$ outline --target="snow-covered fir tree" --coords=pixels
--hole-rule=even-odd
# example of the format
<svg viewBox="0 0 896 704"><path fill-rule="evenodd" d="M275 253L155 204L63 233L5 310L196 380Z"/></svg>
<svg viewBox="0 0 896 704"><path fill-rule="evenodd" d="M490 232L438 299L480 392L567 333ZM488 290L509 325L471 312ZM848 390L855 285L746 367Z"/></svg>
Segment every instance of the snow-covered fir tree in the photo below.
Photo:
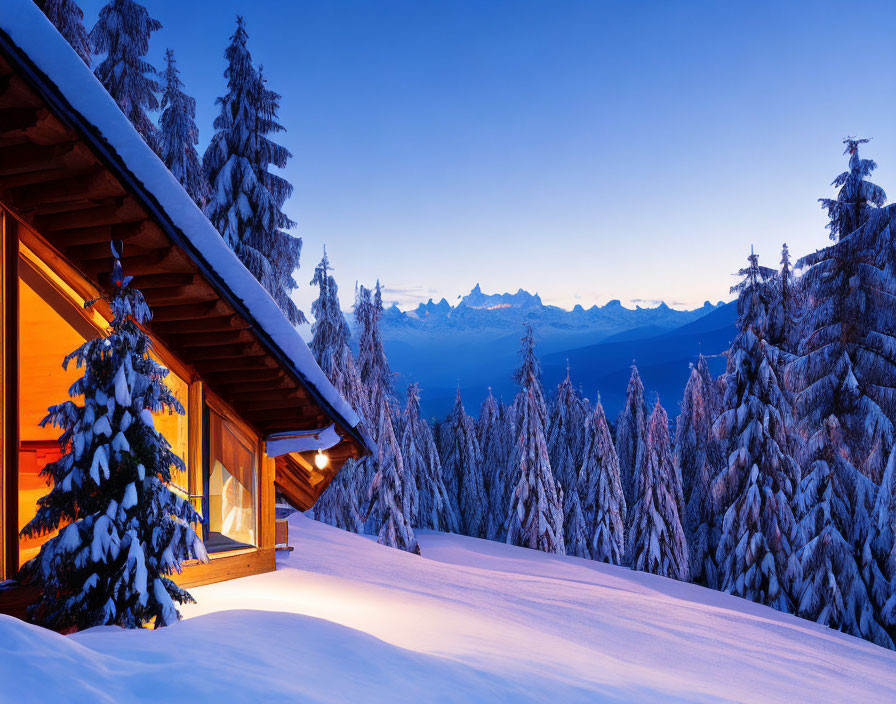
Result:
<svg viewBox="0 0 896 704"><path fill-rule="evenodd" d="M521 355L522 363L515 376L522 387L514 404L517 436L509 464L509 471L514 483L507 521L507 543L559 554L565 554L563 508L561 498L553 479L546 439L546 422L547 414L540 378L540 364L535 353L535 339L531 327L527 326L522 341Z"/></svg>
<svg viewBox="0 0 896 704"><path fill-rule="evenodd" d="M676 424L675 453L675 461L681 475L683 494L686 502L690 496L692 488L703 465L709 460L717 460L713 455L713 446L715 442L712 430L714 419L711 403L707 398L706 382L695 365L692 369L686 385L679 415ZM719 469L717 462L713 467Z"/></svg>
<svg viewBox="0 0 896 704"><path fill-rule="evenodd" d="M636 482L637 497L631 511L628 553L628 563L633 569L685 581L689 578L688 549L679 511L679 488L676 469L674 465L668 428L667 415L658 398L649 420L646 446Z"/></svg>
<svg viewBox="0 0 896 704"><path fill-rule="evenodd" d="M685 390L680 413L676 426L675 460L682 476L683 490L686 499L685 506L684 525L689 547L690 580L712 588L717 588L717 567L715 554L718 544L718 522L711 488L712 482L722 465L720 446L713 432L714 414L710 397L712 389L708 387L699 365L692 368Z"/></svg>
<svg viewBox="0 0 896 704"><path fill-rule="evenodd" d="M101 8L97 21L88 36L90 48L94 54L104 56L94 73L147 143L155 149L156 143L156 128L147 113L158 109L159 83L155 80L156 70L144 58L148 52L151 33L162 28L161 23L150 16L146 8L133 0L112 0Z"/></svg>
<svg viewBox="0 0 896 704"><path fill-rule="evenodd" d="M877 489L894 444L893 419L896 415L896 370L886 341L896 337L896 325L891 302L894 296L893 239L889 225L889 209L879 208L885 197L882 190L864 179L876 167L873 161L858 158L859 145L868 140L845 139L850 168L833 182L841 188L836 199L821 199L831 218L829 228L835 244L799 260L797 267L809 267L799 282L806 298L801 324L803 335L796 357L787 367L787 385L795 390L796 432L805 439L799 459L802 466L800 536L803 579L797 613L837 629L887 645L893 642L884 627L886 602L889 598L885 559L877 550L873 515Z"/></svg>
<svg viewBox="0 0 896 704"><path fill-rule="evenodd" d="M833 182L843 184L836 200L821 199L831 214L830 231L841 239L835 244L799 260L798 267L809 267L800 281L810 301L801 321L804 332L797 359L787 369L788 384L797 391L798 430L805 438L818 431L829 414L838 418L849 463L878 484L894 441L893 421L896 417L896 364L882 341L896 336L896 323L891 302L896 293L888 212L875 207L884 197L880 188L860 179L876 167L873 161L858 158L858 145L866 140L849 139L850 169ZM857 231L846 230L856 222L861 226Z"/></svg>
<svg viewBox="0 0 896 704"><path fill-rule="evenodd" d="M792 611L792 596L796 594L799 572L795 554L796 530L793 508L799 473L797 465L790 453L787 421L791 409L779 378L781 352L766 339L779 297L765 282L775 280L776 272L760 267L757 254L751 253L748 267L740 271L743 281L731 289L738 292L738 333L727 355L726 388L722 412L715 424L715 433L721 443L724 465L712 485L713 501L721 518L719 542L716 554L719 587L732 594L788 612Z"/></svg>
<svg viewBox="0 0 896 704"><path fill-rule="evenodd" d="M567 555L585 558L590 558L591 554L587 533L586 520L583 513L579 494L575 487L571 487L564 499L564 532L565 550Z"/></svg>
<svg viewBox="0 0 896 704"><path fill-rule="evenodd" d="M156 142L156 150L161 159L195 202L202 207L206 199L207 185L202 169L196 147L199 141L199 133L195 121L195 100L184 92L184 87L179 75L173 51L168 49L165 57L166 67L162 75L163 83L160 105L161 111Z"/></svg>
<svg viewBox="0 0 896 704"><path fill-rule="evenodd" d="M647 410L644 398L644 387L635 364L633 362L631 375L628 385L625 405L617 421L616 434L616 448L619 461L622 484L627 506L632 506L636 496L636 478L640 471L640 465L644 452L647 435Z"/></svg>
<svg viewBox="0 0 896 704"><path fill-rule="evenodd" d="M443 463L444 472L449 476L456 477L458 488L459 522L461 533L474 537L486 537L486 527L487 496L484 487L482 475L482 456L473 420L466 414L458 387L455 405L450 418L451 435Z"/></svg>
<svg viewBox="0 0 896 704"><path fill-rule="evenodd" d="M355 317L360 328L358 360L357 364L361 380L371 394L376 387L382 387L387 395L391 395L393 387L393 377L385 352L380 326L383 313L382 288L378 280L373 292L363 286L359 287L355 310Z"/></svg>
<svg viewBox="0 0 896 704"><path fill-rule="evenodd" d="M414 466L414 474L417 488L419 505L416 526L447 532L455 532L459 530L458 520L443 480L441 463L432 432L428 422L420 417L419 388L415 383L408 387L402 446L402 452L407 458L410 454L407 448L412 440L404 437L410 432L414 432L413 442L420 460ZM415 460L407 459L408 464Z"/></svg>
<svg viewBox="0 0 896 704"><path fill-rule="evenodd" d="M888 582L874 560L868 538L871 520L868 499L874 488L871 481L855 469L840 450L846 445L838 418L833 414L825 418L820 429L809 439L804 452L812 459L806 466L800 489L800 538L802 546L799 553L802 576L796 612L803 617L892 649L893 641L885 628Z"/></svg>
<svg viewBox="0 0 896 704"><path fill-rule="evenodd" d="M887 628L890 639L896 641L896 451L890 455L877 496L874 508L874 534L872 548L877 558L884 581L881 588L884 593L877 598L877 603L883 604L879 611L879 620Z"/></svg>
<svg viewBox="0 0 896 704"><path fill-rule="evenodd" d="M491 540L503 540L505 529L504 523L508 509L507 500L509 496L506 477L507 467L507 445L499 407L490 387L488 393L480 408L480 412L477 424L477 435L482 456L483 476L487 499L485 537Z"/></svg>
<svg viewBox="0 0 896 704"><path fill-rule="evenodd" d="M416 385L412 384L408 387L406 408L401 424L400 446L404 467L403 487L404 513L412 526L419 526L420 494L420 485L428 480L428 469L420 442L419 389ZM432 486L428 483L423 485L424 491L431 490ZM441 500L442 496L433 496L433 502Z"/></svg>
<svg viewBox="0 0 896 704"><path fill-rule="evenodd" d="M356 291L354 310L355 319L359 330L359 351L356 364L361 384L361 392L366 415L369 419L370 433L374 441L378 442L379 425L377 421L379 410L376 404L382 399L392 400L392 379L383 347L379 327L381 315L381 306L377 304L371 290L364 286L359 286ZM368 492L376 472L375 458L367 457L359 463L359 480L364 492ZM365 515L364 532L374 533L379 530L380 516L364 511Z"/></svg>
<svg viewBox="0 0 896 704"><path fill-rule="evenodd" d="M830 232L830 238L836 242L849 235L867 222L875 209L880 207L886 202L886 195L882 188L866 179L877 166L873 160L859 158L859 145L867 143L871 140L848 137L842 141L846 146L844 154L849 155L848 169L837 176L831 185L839 190L836 198L822 198L818 200L827 211L830 220L827 226Z"/></svg>
<svg viewBox="0 0 896 704"><path fill-rule="evenodd" d="M588 540L588 555L591 559L612 564L622 564L625 552L624 528L625 524L626 504L622 489L618 458L599 397L594 410L586 419L584 457L578 480L577 492L580 496L584 512L586 536Z"/></svg>
<svg viewBox="0 0 896 704"><path fill-rule="evenodd" d="M46 15L85 63L90 67L91 59L91 53L86 29L83 22L84 14L76 0L38 0L38 4Z"/></svg>
<svg viewBox="0 0 896 704"><path fill-rule="evenodd" d="M295 224L281 210L293 187L282 177L269 171L269 167L284 168L291 155L286 149L272 140L269 135L285 130L277 121L280 96L267 88L263 74L253 66L247 43L248 37L243 19L238 16L236 29L225 52L227 93L216 101L221 109L213 124L215 132L203 157L203 169L210 188L205 213L243 263L274 299L293 324L304 324L305 318L289 295L298 286L293 276L299 266L302 240L286 232Z"/></svg>
<svg viewBox="0 0 896 704"><path fill-rule="evenodd" d="M584 400L580 397L571 380L569 365L567 362L567 373L562 382L558 385L554 402L551 409L548 433L548 446L552 469L556 483L563 489L565 495L569 496L571 490L577 483L579 469L582 463L585 419L588 414L587 406Z"/></svg>
<svg viewBox="0 0 896 704"><path fill-rule="evenodd" d="M314 319L311 328L312 337L309 346L320 368L338 391L363 418L367 412L367 404L360 377L350 346L351 332L340 305L337 285L333 276L328 273L332 270L325 247L322 258L309 285L318 286L319 296L312 304L311 313Z"/></svg>
<svg viewBox="0 0 896 704"><path fill-rule="evenodd" d="M779 349L787 356L795 352L798 344L800 310L802 305L800 288L794 275L788 246L785 242L782 248L779 272L775 280L775 304L770 313L768 336L768 341Z"/></svg>
<svg viewBox="0 0 896 704"><path fill-rule="evenodd" d="M142 328L152 316L140 291L129 286L132 277L123 275L117 254L112 277L116 291L111 301L113 320L107 334L87 342L64 359L63 368L73 363L85 372L70 388L72 399L83 398L83 406L71 400L52 407L43 422L61 428L60 446L65 454L40 472L54 486L39 502L37 513L21 532L26 536L43 535L63 526L59 534L44 543L39 554L22 567L22 579L41 588L41 596L30 612L35 620L55 629L113 624L134 629L153 621L157 627L173 624L181 617L175 604L194 600L168 577L188 558L208 559L202 541L192 528L202 520L188 501L169 490L172 466L183 472L184 464L154 427L153 412L185 412L163 381L168 372L150 357L152 343Z"/></svg>
<svg viewBox="0 0 896 704"><path fill-rule="evenodd" d="M409 503L407 496L409 481L400 447L395 435L393 424L393 414L390 407L391 401L381 387L377 387L372 408L375 415L377 446L374 461L375 474L370 485L368 510L366 520L367 532L377 535L377 540L381 544L419 554L420 550L407 512ZM370 530L371 517L375 521Z"/></svg>

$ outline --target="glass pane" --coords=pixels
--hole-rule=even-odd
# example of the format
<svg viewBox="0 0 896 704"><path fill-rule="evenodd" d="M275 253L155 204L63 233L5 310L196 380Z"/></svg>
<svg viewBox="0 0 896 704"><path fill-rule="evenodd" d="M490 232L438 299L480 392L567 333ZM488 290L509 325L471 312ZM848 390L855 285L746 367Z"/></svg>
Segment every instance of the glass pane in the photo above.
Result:
<svg viewBox="0 0 896 704"><path fill-rule="evenodd" d="M18 507L19 531L36 515L37 500L48 493L49 487L43 478L37 475L47 463L57 460L62 455L57 441L62 430L52 426L40 427L40 423L46 415L49 407L69 399L68 389L80 374L73 362L66 371L62 367L63 358L85 342L85 336L73 327L71 316L78 314L72 305L67 311L54 296L52 290L43 288L33 275L19 281L19 371L20 375L19 398ZM37 554L42 544L53 534L19 539L19 561L20 565Z"/></svg>
<svg viewBox="0 0 896 704"><path fill-rule="evenodd" d="M210 409L209 442L209 537L206 547L211 551L229 549L256 544L256 512L255 489L256 460L254 448L231 423L214 411Z"/></svg>
<svg viewBox="0 0 896 704"><path fill-rule="evenodd" d="M172 451L186 463L188 458L188 404L189 384L170 370L164 381L186 412L182 415L172 412L164 411L154 414L154 423L157 430L164 436L171 446ZM187 471L179 471L172 467L170 488L184 498L189 498L190 491L189 482L189 475Z"/></svg>

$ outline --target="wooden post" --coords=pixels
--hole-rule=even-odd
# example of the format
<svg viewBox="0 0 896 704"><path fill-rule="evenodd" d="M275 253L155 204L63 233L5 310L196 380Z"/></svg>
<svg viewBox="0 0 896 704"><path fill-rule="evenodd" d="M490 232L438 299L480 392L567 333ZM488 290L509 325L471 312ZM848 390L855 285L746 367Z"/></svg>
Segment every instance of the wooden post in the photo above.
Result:
<svg viewBox="0 0 896 704"><path fill-rule="evenodd" d="M275 488L274 484L275 474L275 459L270 457L265 453L264 440L260 440L259 445L259 465L260 471L258 479L258 532L259 538L258 547L262 549L275 547Z"/></svg>
<svg viewBox="0 0 896 704"><path fill-rule="evenodd" d="M191 504L202 516L203 512L202 498L203 492L203 472L204 444L203 418L204 412L203 385L202 381L196 380L189 385L188 398L188 455L186 459L188 475L188 488Z"/></svg>
<svg viewBox="0 0 896 704"><path fill-rule="evenodd" d="M17 270L18 252L17 222L0 210L0 245L0 304L0 380L0 414L2 422L2 471L0 477L0 533L2 537L0 548L0 578L7 579L12 578L18 570L18 356L18 281Z"/></svg>

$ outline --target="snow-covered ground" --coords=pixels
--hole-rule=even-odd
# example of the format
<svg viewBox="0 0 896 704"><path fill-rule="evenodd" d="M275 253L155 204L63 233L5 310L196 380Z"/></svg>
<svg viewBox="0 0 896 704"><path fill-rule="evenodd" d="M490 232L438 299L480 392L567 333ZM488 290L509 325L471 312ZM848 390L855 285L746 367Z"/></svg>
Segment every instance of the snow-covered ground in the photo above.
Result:
<svg viewBox="0 0 896 704"><path fill-rule="evenodd" d="M290 535L295 551L279 558L279 571L192 590L199 603L185 610L185 621L161 631L128 631L104 627L65 637L0 615L0 702L148 701L459 702L733 701L896 702L896 654L849 636L720 593L623 569L452 535L425 532L419 537L424 557L407 554L296 515L291 518Z"/></svg>

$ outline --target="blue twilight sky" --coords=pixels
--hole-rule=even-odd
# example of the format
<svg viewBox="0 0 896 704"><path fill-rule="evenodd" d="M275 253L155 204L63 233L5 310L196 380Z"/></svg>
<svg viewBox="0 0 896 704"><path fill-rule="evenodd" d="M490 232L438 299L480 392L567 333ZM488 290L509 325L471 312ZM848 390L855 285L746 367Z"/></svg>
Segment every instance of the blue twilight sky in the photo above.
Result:
<svg viewBox="0 0 896 704"><path fill-rule="evenodd" d="M149 60L161 67L165 48L174 48L188 92L196 97L203 150L215 115L214 99L224 92L223 55L237 12L246 16L253 59L264 66L270 87L282 94L281 120L288 130L281 140L294 154L285 173L296 189L287 209L305 243L297 299L307 312L313 296L307 284L325 243L347 308L354 282L384 281L388 299L407 307L432 297L453 301L479 281L486 293L524 288L557 305L656 301L691 306L728 297L728 288L753 243L767 265L776 265L784 240L796 256L826 244L825 217L815 199L831 194L829 183L845 166L840 139L847 134L874 137L863 153L881 164L874 180L896 196L896 58L894 3L867 1L850 11L843 2L625 2L350 0L146 0L146 6L165 28L153 35ZM81 0L89 29L103 1Z"/></svg>

